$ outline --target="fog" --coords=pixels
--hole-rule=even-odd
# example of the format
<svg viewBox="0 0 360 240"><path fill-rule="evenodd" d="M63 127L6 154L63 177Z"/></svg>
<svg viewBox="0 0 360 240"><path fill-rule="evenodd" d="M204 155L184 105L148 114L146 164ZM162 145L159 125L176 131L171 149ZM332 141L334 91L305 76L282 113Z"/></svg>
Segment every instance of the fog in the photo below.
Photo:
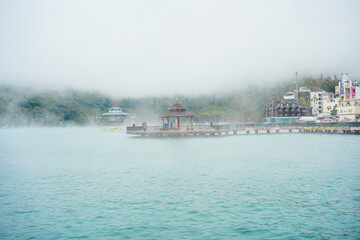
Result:
<svg viewBox="0 0 360 240"><path fill-rule="evenodd" d="M63 1L10 1L0 0L0 83L7 83L38 88L73 88L87 90L98 90L116 97L179 94L205 94L244 88L251 84L263 85L279 81L290 80L295 77L295 71L299 72L299 77L313 75L330 75L348 72L353 79L360 79L360 1L313 1L204 1L91 1L87 0Z"/></svg>

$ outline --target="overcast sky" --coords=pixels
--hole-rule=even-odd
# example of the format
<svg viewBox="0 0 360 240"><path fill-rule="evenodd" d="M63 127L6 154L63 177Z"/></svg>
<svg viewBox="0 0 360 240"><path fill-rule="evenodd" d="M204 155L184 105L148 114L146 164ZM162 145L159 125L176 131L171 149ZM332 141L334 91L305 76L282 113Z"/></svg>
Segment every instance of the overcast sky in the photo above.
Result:
<svg viewBox="0 0 360 240"><path fill-rule="evenodd" d="M226 1L192 0L164 1L148 0L140 1L100 0L96 1L84 0L27 0L0 0L0 83L11 83L40 88L74 88L88 90L99 90L119 97L130 96L209 93L234 89L242 89L250 83L266 84L266 83L294 78L295 71L299 71L299 77L307 75L315 76L348 72L353 79L360 79L360 1L341 0L335 1L324 0L294 1L289 0L279 1Z"/></svg>

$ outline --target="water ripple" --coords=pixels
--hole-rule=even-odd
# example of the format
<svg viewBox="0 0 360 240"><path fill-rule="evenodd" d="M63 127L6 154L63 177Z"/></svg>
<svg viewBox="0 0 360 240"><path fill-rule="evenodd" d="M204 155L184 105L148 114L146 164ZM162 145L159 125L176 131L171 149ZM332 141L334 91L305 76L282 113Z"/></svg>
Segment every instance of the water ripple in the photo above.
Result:
<svg viewBox="0 0 360 240"><path fill-rule="evenodd" d="M126 137L122 134L112 134L101 132L97 129L49 129L45 131L30 129L23 131L11 129L0 131L2 142L0 157L0 239L9 239L192 239L325 239L360 238L360 174L358 136L312 135L239 136L226 138L148 139ZM352 150L344 151L339 147L340 143Z"/></svg>

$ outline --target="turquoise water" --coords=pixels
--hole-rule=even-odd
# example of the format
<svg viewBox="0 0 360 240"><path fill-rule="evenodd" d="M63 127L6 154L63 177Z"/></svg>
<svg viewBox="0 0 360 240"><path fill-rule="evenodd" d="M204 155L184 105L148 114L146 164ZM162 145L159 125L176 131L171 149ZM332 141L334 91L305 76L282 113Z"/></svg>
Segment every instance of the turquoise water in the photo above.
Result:
<svg viewBox="0 0 360 240"><path fill-rule="evenodd" d="M0 129L0 239L77 239L81 238L98 239L309 239L360 239L360 136L351 135L297 134L216 137L146 139L128 136L122 133L101 132L98 128L78 128L52 129L41 128L37 129Z"/></svg>

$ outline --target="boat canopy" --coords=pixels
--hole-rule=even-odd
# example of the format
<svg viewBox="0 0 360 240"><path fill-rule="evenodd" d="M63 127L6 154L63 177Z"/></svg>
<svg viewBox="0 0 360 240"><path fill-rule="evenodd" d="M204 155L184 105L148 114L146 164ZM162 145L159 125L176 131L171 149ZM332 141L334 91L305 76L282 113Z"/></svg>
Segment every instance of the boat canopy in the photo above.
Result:
<svg viewBox="0 0 360 240"><path fill-rule="evenodd" d="M110 117L126 117L131 115L128 113L122 112L122 108L118 107L113 107L111 108L110 108L108 113L101 114L103 115L101 116Z"/></svg>

